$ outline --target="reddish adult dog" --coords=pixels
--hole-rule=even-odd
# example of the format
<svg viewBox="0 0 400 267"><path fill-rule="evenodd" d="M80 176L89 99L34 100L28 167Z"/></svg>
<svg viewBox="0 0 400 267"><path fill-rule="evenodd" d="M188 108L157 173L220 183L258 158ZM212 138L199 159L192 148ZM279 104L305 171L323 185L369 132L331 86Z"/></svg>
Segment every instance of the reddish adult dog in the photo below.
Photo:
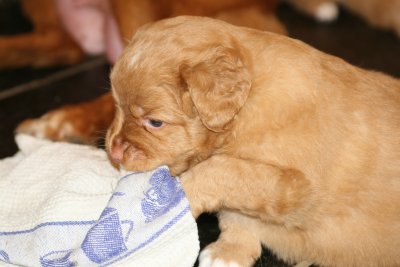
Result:
<svg viewBox="0 0 400 267"><path fill-rule="evenodd" d="M338 58L320 52L299 41L275 34L237 27L213 19L189 17L181 17L157 22L138 31L111 73L112 90L117 106L116 116L107 136L107 149L113 162L129 170L146 171L166 163L173 174L181 177L194 217L203 212L219 212L221 237L203 251L200 257L202 266L251 266L261 252L261 244L265 244L281 258L292 263L306 260L325 266L399 266L400 224L400 81L386 75L357 68Z"/></svg>
<svg viewBox="0 0 400 267"><path fill-rule="evenodd" d="M275 15L276 0L221 0L217 1L211 0L161 0L155 1L140 0L21 0L22 10L33 25L33 32L7 37L0 37L0 68L8 68L26 66L43 67L64 64L73 64L82 60L85 54L106 54L112 64L120 54L124 45L130 40L137 28L147 23L164 18L180 15L189 15L210 16L222 19L235 24L276 32L285 33L285 29L280 23Z"/></svg>

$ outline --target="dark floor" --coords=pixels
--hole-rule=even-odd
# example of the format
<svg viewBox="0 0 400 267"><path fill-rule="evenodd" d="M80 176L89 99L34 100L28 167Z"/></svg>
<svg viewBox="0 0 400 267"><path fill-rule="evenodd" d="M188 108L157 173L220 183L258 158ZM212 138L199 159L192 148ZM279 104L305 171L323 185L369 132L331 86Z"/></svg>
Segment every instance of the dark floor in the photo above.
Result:
<svg viewBox="0 0 400 267"><path fill-rule="evenodd" d="M16 152L16 147L13 137L13 131L19 122L30 117L36 117L51 109L69 103L76 103L93 98L105 92L109 89L108 73L110 68L102 58L92 58L77 66L35 70L28 68L14 70L0 71L0 159L12 155ZM366 68L381 71L400 78L400 40L393 33L373 29L361 20L342 10L339 20L331 24L317 24L312 20L297 13L285 4L279 8L279 16L287 27L291 36L302 40L324 51L343 58L356 65ZM0 35L7 35L30 30L30 24L20 16L16 0L0 1ZM217 219L213 216L207 215L201 217L198 221L201 245L203 247L216 239L219 233L217 225ZM262 256L257 262L256 266L288 266L273 256L265 249Z"/></svg>

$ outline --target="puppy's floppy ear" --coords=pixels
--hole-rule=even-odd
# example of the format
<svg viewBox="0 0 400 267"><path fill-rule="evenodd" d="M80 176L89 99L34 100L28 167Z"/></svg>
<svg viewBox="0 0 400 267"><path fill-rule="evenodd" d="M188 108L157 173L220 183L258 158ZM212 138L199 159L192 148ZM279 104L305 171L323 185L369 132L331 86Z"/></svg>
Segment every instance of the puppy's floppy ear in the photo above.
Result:
<svg viewBox="0 0 400 267"><path fill-rule="evenodd" d="M234 49L221 46L215 46L207 50L202 58L201 62L194 65L184 64L180 69L183 80L187 87L195 107L204 125L209 129L216 132L220 132L224 131L244 104L250 91L251 83L249 73L242 61L239 52Z"/></svg>

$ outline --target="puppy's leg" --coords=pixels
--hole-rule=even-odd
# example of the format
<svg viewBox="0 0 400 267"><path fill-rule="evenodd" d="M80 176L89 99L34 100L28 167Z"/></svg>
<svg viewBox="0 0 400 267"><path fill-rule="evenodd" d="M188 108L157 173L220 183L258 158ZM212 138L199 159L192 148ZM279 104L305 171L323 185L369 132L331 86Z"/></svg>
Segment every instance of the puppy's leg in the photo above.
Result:
<svg viewBox="0 0 400 267"><path fill-rule="evenodd" d="M256 219L245 216L234 212L226 211L221 211L219 214L219 224L221 232L219 239L205 248L201 253L199 257L200 263L199 267L207 267L214 266L227 267L252 266L256 260L261 254L261 244L256 232L257 228L255 224Z"/></svg>
<svg viewBox="0 0 400 267"><path fill-rule="evenodd" d="M38 0L34 1L28 0L23 0L21 3L23 11L34 27L32 33L27 33L14 36L0 37L0 68L12 68L28 66L41 67L55 65L73 64L78 62L83 59L84 53L80 48L65 31L57 12L54 0Z"/></svg>
<svg viewBox="0 0 400 267"><path fill-rule="evenodd" d="M108 93L91 101L73 105L65 106L47 113L37 119L28 119L21 123L16 130L17 133L23 133L28 134L42 138L46 138L51 140L64 141L93 144L97 139L97 138L105 135L105 131L111 123L114 115L114 102L111 93Z"/></svg>
<svg viewBox="0 0 400 267"><path fill-rule="evenodd" d="M65 65L74 64L82 60L83 56L84 56L82 50L72 40L69 36L60 29L50 29L45 32L35 32L13 36L0 38L0 68L14 68L27 66L42 67L56 65Z"/></svg>
<svg viewBox="0 0 400 267"><path fill-rule="evenodd" d="M225 155L215 155L193 167L181 175L182 183L190 204L193 215L196 217L203 212L212 212L224 209L234 210L246 215L255 217L267 222L286 225L287 227L296 226L302 222L298 218L305 218L296 214L304 212L304 209L308 209L311 196L311 183L301 172L291 169L281 169L275 166L256 161L233 158Z"/></svg>

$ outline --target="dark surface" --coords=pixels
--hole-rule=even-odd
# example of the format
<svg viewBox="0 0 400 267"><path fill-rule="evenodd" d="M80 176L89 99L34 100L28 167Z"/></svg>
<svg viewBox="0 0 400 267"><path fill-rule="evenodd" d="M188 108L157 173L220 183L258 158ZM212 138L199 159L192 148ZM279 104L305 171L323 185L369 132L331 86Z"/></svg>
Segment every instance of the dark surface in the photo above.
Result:
<svg viewBox="0 0 400 267"><path fill-rule="evenodd" d="M29 117L36 117L51 109L69 103L76 103L93 98L105 92L109 87L108 75L109 65L105 64L93 64L92 68L86 69L53 82L50 76L75 67L64 67L36 70L28 68L14 70L0 71L0 92L8 92L18 86L34 88L28 91L4 98L0 100L0 158L13 155L17 149L13 139L13 132L18 123ZM291 36L302 40L326 52L339 56L356 65L366 68L381 71L399 77L400 73L400 42L394 34L374 29L370 27L360 19L342 11L338 20L331 24L317 24L311 19L297 13L287 5L282 5L279 9L278 15L287 27ZM0 2L0 34L10 34L29 30L30 25L22 19L20 11L14 0ZM203 215L198 220L201 248L217 239L219 233L216 217L209 215ZM268 251L264 250L262 257L258 260L256 266L288 266L274 257ZM27 82L39 79L46 85L36 86Z"/></svg>
<svg viewBox="0 0 400 267"><path fill-rule="evenodd" d="M394 33L387 31L383 31L372 28L362 20L343 10L342 9L338 20L329 24L317 24L312 19L295 12L286 5L282 5L278 13L281 20L286 26L291 37L299 39L327 53L338 56L357 66L368 69L380 71L399 77L400 75L400 40Z"/></svg>

